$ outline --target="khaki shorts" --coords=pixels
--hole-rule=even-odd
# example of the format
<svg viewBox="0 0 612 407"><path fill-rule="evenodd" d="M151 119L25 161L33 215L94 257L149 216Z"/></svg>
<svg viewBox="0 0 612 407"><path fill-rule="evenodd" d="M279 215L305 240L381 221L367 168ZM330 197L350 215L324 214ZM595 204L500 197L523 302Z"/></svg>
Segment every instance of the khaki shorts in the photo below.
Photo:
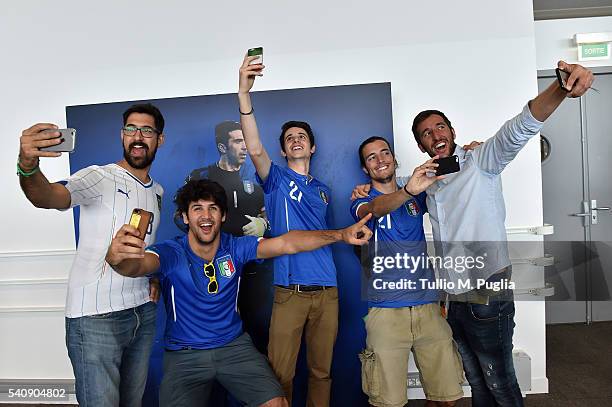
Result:
<svg viewBox="0 0 612 407"><path fill-rule="evenodd" d="M428 400L437 401L453 401L461 398L463 394L461 384L464 380L461 360L452 336L452 331L440 312L440 307L436 302L419 306L398 308L370 308L366 321L366 329L367 333L366 348L360 355L362 366L362 389L369 397L370 404L381 407L401 407L407 403L407 380L409 353L413 353L423 389Z"/></svg>

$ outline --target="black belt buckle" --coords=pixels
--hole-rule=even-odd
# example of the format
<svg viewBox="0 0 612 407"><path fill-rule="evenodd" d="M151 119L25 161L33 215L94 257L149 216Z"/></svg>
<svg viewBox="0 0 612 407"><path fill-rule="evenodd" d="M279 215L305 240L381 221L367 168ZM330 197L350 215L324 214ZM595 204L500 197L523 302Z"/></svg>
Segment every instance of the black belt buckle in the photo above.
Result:
<svg viewBox="0 0 612 407"><path fill-rule="evenodd" d="M326 286L314 285L305 285L295 284L291 284L287 286L278 285L279 287L297 292L310 292L319 291L327 289L327 287Z"/></svg>

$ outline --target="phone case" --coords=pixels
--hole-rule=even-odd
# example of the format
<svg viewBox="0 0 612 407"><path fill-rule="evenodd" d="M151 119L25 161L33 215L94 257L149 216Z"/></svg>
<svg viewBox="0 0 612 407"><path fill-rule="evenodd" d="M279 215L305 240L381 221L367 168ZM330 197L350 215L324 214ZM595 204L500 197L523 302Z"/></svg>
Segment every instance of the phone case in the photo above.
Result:
<svg viewBox="0 0 612 407"><path fill-rule="evenodd" d="M61 133L59 137L61 138L61 143L53 146L40 148L41 151L58 152L73 152L75 147L76 139L76 130L72 128L68 128L66 129L57 129L52 131L57 131Z"/></svg>
<svg viewBox="0 0 612 407"><path fill-rule="evenodd" d="M259 58L257 58L250 62L249 65L256 64L263 64L263 47L258 47L256 48L252 48L247 51L247 55L250 56L259 56Z"/></svg>
<svg viewBox="0 0 612 407"><path fill-rule="evenodd" d="M560 86L564 91L568 92L568 90L566 87L566 83L568 76L569 78L569 73L565 72L558 68L556 68L555 71L558 82Z"/></svg>
<svg viewBox="0 0 612 407"><path fill-rule="evenodd" d="M149 225L152 221L153 215L152 213L142 209L136 208L132 212L129 224L134 227L138 229L140 233L139 238L144 240L148 230Z"/></svg>
<svg viewBox="0 0 612 407"><path fill-rule="evenodd" d="M433 161L439 164L436 170L436 175L444 175L456 172L460 170L458 159L459 158L455 155L443 158L435 160Z"/></svg>

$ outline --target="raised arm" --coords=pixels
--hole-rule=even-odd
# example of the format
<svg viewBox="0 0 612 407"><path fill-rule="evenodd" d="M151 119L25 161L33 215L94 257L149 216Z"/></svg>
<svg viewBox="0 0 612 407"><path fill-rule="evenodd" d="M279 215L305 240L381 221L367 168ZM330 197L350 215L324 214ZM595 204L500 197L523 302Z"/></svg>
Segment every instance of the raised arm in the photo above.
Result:
<svg viewBox="0 0 612 407"><path fill-rule="evenodd" d="M529 102L529 107L534 118L542 122L548 118L567 97L573 98L582 96L591 86L593 82L593 75L592 71L578 64L568 64L563 61L558 61L558 68L570 74L566 84L566 89L563 89L556 80L546 89L542 92L534 99Z"/></svg>
<svg viewBox="0 0 612 407"><path fill-rule="evenodd" d="M144 241L138 237L139 233L138 229L128 224L121 227L113 239L107 251L106 258L107 263L118 273L127 277L139 277L148 275L154 273L160 266L159 258L155 254L149 253L145 253L144 249L146 245Z"/></svg>
<svg viewBox="0 0 612 407"><path fill-rule="evenodd" d="M531 138L539 132L542 126L542 122L548 118L567 97L578 97L583 95L590 87L593 81L593 76L591 71L579 65L574 65L559 61L559 68L570 73L567 83L571 90L567 91L560 87L556 80L535 98L529 102L527 107L518 115L504 123L495 135L488 140L473 153L477 164L480 169L491 174L500 174L505 168L518 154Z"/></svg>
<svg viewBox="0 0 612 407"><path fill-rule="evenodd" d="M38 123L23 131L20 140L20 150L18 162L18 169L20 184L23 191L29 201L35 206L39 208L58 209L66 209L70 207L71 199L69 191L63 185L49 182L39 168L39 157L58 157L62 153L41 151L40 148L47 147L59 144L61 140L59 137L60 133L53 130L58 128L57 125L48 123Z"/></svg>
<svg viewBox="0 0 612 407"><path fill-rule="evenodd" d="M287 254L293 254L301 252L315 250L324 246L341 241L355 245L365 245L372 235L372 231L365 225L372 216L368 215L358 222L349 227L338 230L318 230L314 231L292 230L285 234L274 238L266 239L260 241L257 249L257 257L261 259L274 257Z"/></svg>
<svg viewBox="0 0 612 407"><path fill-rule="evenodd" d="M398 208L410 199L424 191L437 180L445 177L441 176L433 176L432 173L435 173L438 164L433 162L439 156L435 156L421 165L415 168L411 177L406 185L395 192L378 196L371 201L358 206L357 211L358 218L362 218L370 213L377 218L384 216Z"/></svg>
<svg viewBox="0 0 612 407"><path fill-rule="evenodd" d="M263 76L263 64L248 64L259 56L245 56L239 72L239 89L238 93L240 117L240 121L247 149L260 178L265 181L269 174L271 164L271 160L267 152L261 142L253 109L250 96L250 91L254 83L256 76Z"/></svg>

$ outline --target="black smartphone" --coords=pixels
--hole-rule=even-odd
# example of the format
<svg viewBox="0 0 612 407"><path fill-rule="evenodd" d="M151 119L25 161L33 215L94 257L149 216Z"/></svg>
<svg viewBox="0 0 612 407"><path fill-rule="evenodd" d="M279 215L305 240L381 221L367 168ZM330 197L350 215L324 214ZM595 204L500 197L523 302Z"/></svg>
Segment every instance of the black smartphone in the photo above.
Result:
<svg viewBox="0 0 612 407"><path fill-rule="evenodd" d="M458 172L460 169L458 157L455 155L451 156L433 160L440 165L436 168L436 176L443 175Z"/></svg>
<svg viewBox="0 0 612 407"><path fill-rule="evenodd" d="M46 132L60 132L60 136L56 136L62 140L59 144L47 147L40 148L41 151L60 152L73 152L75 147L76 139L76 130L72 128L68 128L66 129L53 129L43 130Z"/></svg>
<svg viewBox="0 0 612 407"><path fill-rule="evenodd" d="M247 56L259 56L259 58L255 58L254 60L249 63L249 65L254 64L263 64L263 47L255 47L257 48L252 48L247 51Z"/></svg>
<svg viewBox="0 0 612 407"><path fill-rule="evenodd" d="M555 69L557 79L560 86L564 91L569 92L569 91L566 87L567 79L569 78L570 74L558 68Z"/></svg>

